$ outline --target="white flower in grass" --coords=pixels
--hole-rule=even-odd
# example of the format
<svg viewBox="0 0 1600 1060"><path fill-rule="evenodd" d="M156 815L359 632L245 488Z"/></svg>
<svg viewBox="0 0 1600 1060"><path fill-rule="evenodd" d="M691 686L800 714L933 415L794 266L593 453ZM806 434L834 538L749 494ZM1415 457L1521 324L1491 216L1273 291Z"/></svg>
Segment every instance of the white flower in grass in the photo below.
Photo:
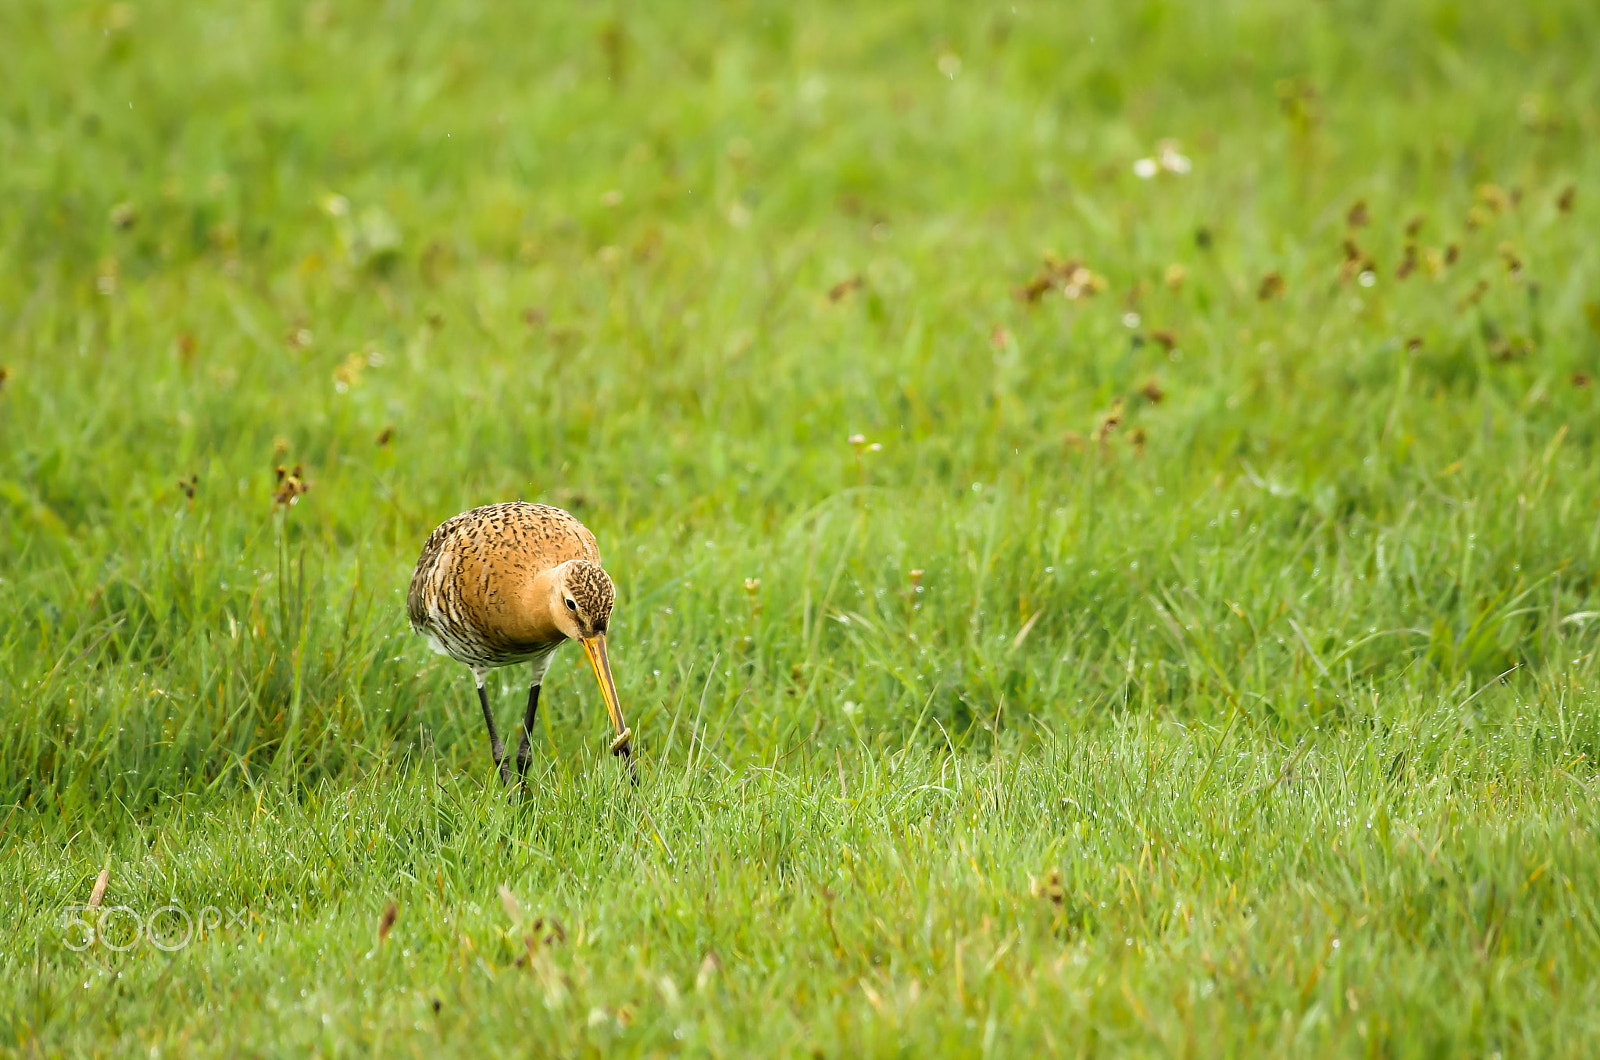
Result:
<svg viewBox="0 0 1600 1060"><path fill-rule="evenodd" d="M1139 179L1152 179L1159 170L1159 166L1155 158L1142 158L1135 161L1133 165L1133 172Z"/></svg>
<svg viewBox="0 0 1600 1060"><path fill-rule="evenodd" d="M1178 141L1171 139L1166 139L1159 142L1157 146L1160 167L1169 172L1180 175L1187 174L1192 170L1192 161L1180 152L1180 145Z"/></svg>

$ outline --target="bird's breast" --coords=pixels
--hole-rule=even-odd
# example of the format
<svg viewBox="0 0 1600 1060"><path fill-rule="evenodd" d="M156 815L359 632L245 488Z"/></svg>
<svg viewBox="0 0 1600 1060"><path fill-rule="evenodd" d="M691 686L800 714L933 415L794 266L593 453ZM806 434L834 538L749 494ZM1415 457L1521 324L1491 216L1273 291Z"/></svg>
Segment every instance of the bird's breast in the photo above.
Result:
<svg viewBox="0 0 1600 1060"><path fill-rule="evenodd" d="M463 609L470 623L484 639L507 651L516 652L537 652L567 639L550 616L548 593L540 593L535 584L538 575L523 558L514 556L469 556L458 559L455 582L458 587Z"/></svg>

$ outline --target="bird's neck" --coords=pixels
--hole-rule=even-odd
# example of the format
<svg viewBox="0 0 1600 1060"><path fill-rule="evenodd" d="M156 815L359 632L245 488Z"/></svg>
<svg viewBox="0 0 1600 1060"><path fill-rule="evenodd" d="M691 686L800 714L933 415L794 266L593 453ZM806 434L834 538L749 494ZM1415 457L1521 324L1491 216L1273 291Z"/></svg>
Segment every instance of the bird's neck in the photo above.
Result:
<svg viewBox="0 0 1600 1060"><path fill-rule="evenodd" d="M506 607L499 620L502 638L519 645L536 645L561 642L566 636L556 625L550 609L559 568L553 568L539 573L510 592Z"/></svg>

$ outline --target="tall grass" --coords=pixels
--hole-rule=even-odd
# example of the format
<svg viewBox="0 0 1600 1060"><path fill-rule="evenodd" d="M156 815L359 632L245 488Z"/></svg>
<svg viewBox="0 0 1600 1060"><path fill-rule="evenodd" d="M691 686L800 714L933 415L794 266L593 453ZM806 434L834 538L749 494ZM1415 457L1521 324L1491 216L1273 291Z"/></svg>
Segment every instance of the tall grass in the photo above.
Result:
<svg viewBox="0 0 1600 1060"><path fill-rule="evenodd" d="M24 1052L580 1051L1582 1055L1593 1047L1600 534L1600 257L1595 250L1598 14L1581 2L1481 9L1447 3L1011 6L532 10L482 5L47 5L24 0L0 11L0 768L5 1047ZM578 659L560 659L547 679L529 798L497 790L466 672L409 635L401 595L422 538L455 511L516 496L570 507L595 531L619 593L613 663L644 768L636 791L605 756L604 712ZM71 947L61 924L110 867L106 906L248 909L180 951ZM501 671L490 688L508 726L526 675Z"/></svg>

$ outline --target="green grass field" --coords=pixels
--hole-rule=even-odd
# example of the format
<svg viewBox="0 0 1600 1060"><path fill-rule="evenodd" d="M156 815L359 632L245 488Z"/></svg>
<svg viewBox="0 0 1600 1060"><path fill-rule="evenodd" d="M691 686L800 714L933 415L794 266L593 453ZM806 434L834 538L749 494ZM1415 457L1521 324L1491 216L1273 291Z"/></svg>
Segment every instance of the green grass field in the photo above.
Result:
<svg viewBox="0 0 1600 1060"><path fill-rule="evenodd" d="M1589 0L1490 5L1453 0L794 5L182 4L0 4L0 1051L13 1055L762 1055L1578 1057L1600 1052L1600 66L1600 9ZM610 647L642 774L628 786L581 650L565 648L545 684L530 799L509 800L494 777L468 673L408 632L402 597L422 539L458 510L517 497L569 507L596 532L619 594ZM491 683L503 733L517 735L526 675L502 670Z"/></svg>

